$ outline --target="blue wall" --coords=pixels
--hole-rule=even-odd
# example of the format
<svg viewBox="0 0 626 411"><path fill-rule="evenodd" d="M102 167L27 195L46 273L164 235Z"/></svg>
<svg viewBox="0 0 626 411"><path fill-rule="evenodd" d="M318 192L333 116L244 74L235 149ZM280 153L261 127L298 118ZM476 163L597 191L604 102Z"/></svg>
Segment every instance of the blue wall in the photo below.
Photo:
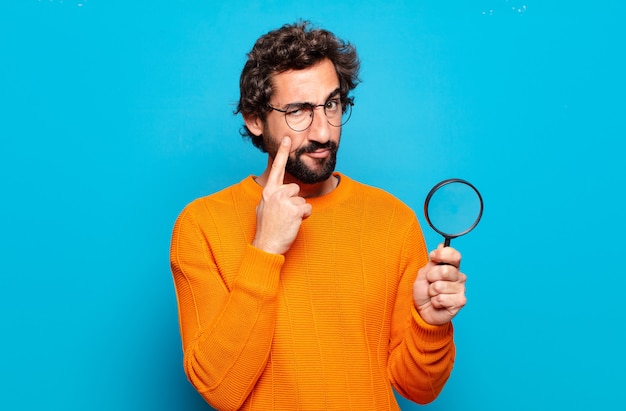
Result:
<svg viewBox="0 0 626 411"><path fill-rule="evenodd" d="M474 1L361 2L333 1L194 1L4 0L0 6L1 287L2 339L0 410L209 410L184 378L175 300L168 260L169 239L174 218L187 202L262 170L266 159L238 135L241 120L231 114L238 96L238 76L249 48L260 34L303 16L353 42L361 52L363 70L352 120L345 128L338 168L353 177L392 192L421 214L422 201L432 185L445 177L465 177L481 189L487 209L477 230L452 243L464 253L464 270L469 275L467 308L456 319L458 359L454 373L439 400L423 409L478 411L615 409L624 403L623 383L626 379L623 328L625 220L620 194L626 184L624 163L626 72L624 53L623 2ZM424 225L429 244L434 247L441 239ZM405 411L422 408L402 402Z"/></svg>

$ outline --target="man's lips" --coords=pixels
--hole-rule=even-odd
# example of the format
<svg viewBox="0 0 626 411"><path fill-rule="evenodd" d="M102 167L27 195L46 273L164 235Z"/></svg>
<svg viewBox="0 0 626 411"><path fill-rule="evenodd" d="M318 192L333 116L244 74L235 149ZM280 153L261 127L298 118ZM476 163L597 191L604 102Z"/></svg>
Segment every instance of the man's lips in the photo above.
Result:
<svg viewBox="0 0 626 411"><path fill-rule="evenodd" d="M311 152L303 153L310 157L319 159L328 157L330 154L330 149L319 149Z"/></svg>

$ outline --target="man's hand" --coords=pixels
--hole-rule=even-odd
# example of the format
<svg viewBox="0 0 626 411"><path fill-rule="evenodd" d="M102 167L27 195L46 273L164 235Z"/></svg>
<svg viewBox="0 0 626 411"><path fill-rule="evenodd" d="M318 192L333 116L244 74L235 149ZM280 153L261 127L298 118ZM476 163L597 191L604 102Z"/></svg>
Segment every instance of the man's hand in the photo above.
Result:
<svg viewBox="0 0 626 411"><path fill-rule="evenodd" d="M413 287L413 297L415 306L423 320L432 325L442 325L450 321L466 303L465 289L466 275L459 271L461 256L459 252L453 248L440 246L430 253L430 260L419 272Z"/></svg>
<svg viewBox="0 0 626 411"><path fill-rule="evenodd" d="M257 229L252 245L269 253L284 254L290 247L296 237L303 219L311 215L312 206L306 202L304 198L299 196L300 188L296 183L284 184L285 168L291 147L291 141L289 137L284 137L273 161L266 185L263 190L262 198L257 208Z"/></svg>

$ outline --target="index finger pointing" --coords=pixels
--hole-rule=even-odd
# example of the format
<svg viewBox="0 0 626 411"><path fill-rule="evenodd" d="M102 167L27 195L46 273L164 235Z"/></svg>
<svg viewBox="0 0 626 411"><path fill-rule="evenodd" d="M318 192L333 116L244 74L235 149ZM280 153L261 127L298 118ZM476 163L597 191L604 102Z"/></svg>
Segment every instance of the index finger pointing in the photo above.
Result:
<svg viewBox="0 0 626 411"><path fill-rule="evenodd" d="M284 181L285 168L290 151L291 147L291 141L289 137L284 137L281 142L273 161L266 186L268 185L277 187L283 185Z"/></svg>

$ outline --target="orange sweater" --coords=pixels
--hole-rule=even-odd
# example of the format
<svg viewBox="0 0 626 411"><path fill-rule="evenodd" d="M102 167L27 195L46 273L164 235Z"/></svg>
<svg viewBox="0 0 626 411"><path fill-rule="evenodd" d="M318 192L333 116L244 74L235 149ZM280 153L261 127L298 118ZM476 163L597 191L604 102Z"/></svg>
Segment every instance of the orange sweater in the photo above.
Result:
<svg viewBox="0 0 626 411"><path fill-rule="evenodd" d="M427 251L415 214L400 201L381 190L363 185L336 172L341 179L338 188L326 196L309 199L314 213L303 222L295 242L285 256L266 253L250 245L255 233L256 209L263 189L250 177L213 195L195 200L182 211L174 227L171 249L171 265L176 288L184 356L184 369L191 383L212 406L220 410L398 410L391 386L407 398L422 403L432 401L441 390L453 367L454 353L452 325L432 326L421 320L412 303L412 284L419 268L427 262Z"/></svg>

